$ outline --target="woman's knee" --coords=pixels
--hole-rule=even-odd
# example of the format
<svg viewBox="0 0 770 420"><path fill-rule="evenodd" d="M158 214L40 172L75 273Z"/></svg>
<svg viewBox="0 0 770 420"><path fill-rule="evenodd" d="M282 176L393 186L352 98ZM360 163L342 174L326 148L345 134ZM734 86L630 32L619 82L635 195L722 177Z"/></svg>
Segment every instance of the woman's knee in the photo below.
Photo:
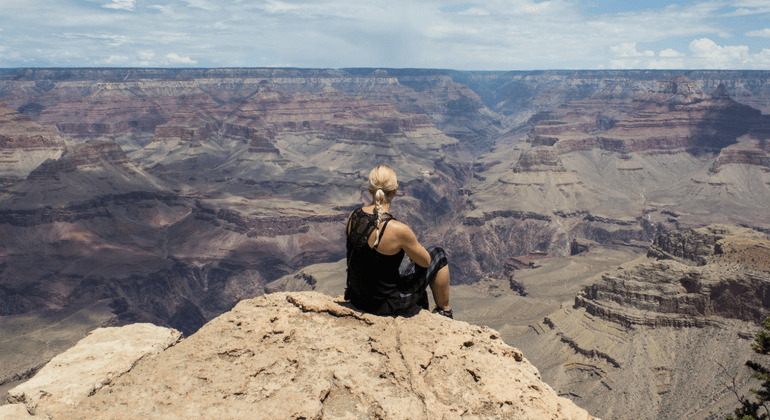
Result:
<svg viewBox="0 0 770 420"><path fill-rule="evenodd" d="M448 265L445 265L437 271L436 275L435 282L440 283L449 283L449 269Z"/></svg>

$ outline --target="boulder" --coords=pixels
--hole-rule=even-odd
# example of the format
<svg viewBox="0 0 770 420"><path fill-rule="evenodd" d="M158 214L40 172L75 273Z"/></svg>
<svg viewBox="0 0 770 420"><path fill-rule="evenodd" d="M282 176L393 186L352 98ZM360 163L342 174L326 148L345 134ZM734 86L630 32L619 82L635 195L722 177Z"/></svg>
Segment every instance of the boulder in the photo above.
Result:
<svg viewBox="0 0 770 420"><path fill-rule="evenodd" d="M10 404L19 403L26 405L26 410L33 414L50 412L57 412L62 407L73 406L132 369L137 361L148 355L156 354L174 344L181 338L181 333L175 330L144 323L140 323L122 327L99 328L93 331L76 345L63 353L55 357L30 380L9 391L7 399Z"/></svg>

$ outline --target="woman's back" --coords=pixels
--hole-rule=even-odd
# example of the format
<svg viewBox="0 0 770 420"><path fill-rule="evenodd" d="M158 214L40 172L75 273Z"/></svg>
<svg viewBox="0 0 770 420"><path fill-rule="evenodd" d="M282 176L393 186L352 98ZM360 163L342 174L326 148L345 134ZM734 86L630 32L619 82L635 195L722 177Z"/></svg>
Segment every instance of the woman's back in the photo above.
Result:
<svg viewBox="0 0 770 420"><path fill-rule="evenodd" d="M383 213L381 228L387 220L387 229L382 230L376 249L380 254L389 255L393 255L403 250L402 244L399 239L398 230L407 226L399 222L388 213ZM374 206L367 206L356 210L356 212L361 212L366 215L367 219L373 223L368 224L364 223L359 229L368 227L367 231L355 232L351 232L353 226L348 226L347 236L355 236L356 241L360 240L359 237L363 236L367 238L367 243L370 248L375 249L375 244L377 236L376 223L377 216L374 212Z"/></svg>
<svg viewBox="0 0 770 420"><path fill-rule="evenodd" d="M405 252L401 249L396 249L396 253L386 254L381 252L383 248L390 250L397 246L396 239L391 234L388 238L389 224L396 222L388 213L380 227L381 238L375 250L373 246L377 235L377 216L362 209L357 209L351 214L348 226L347 239L348 279L347 279L349 298L354 305L368 312L378 313L384 301L398 292L397 287L400 280L399 268Z"/></svg>

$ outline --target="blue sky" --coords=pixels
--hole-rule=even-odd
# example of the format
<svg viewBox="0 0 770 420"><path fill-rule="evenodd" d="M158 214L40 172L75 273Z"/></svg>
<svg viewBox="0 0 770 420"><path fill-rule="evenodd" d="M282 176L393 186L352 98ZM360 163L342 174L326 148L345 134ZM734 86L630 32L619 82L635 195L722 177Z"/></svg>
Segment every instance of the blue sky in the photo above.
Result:
<svg viewBox="0 0 770 420"><path fill-rule="evenodd" d="M610 69L770 69L770 0L660 1L555 0L551 1L520 0L472 2L400 0L255 0L0 0L0 67L301 67L324 68L361 67L441 68L465 70Z"/></svg>

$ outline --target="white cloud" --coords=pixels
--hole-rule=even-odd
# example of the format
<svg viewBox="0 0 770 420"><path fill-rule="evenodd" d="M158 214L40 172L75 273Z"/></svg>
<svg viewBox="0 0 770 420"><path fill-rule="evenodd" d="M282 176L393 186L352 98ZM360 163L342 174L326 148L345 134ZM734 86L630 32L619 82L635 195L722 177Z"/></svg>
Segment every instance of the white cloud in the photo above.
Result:
<svg viewBox="0 0 770 420"><path fill-rule="evenodd" d="M107 4L102 6L105 8L119 9L133 11L135 7L136 0L112 0L112 3Z"/></svg>
<svg viewBox="0 0 770 420"><path fill-rule="evenodd" d="M707 38L702 38L691 41L689 48L693 53L693 57L708 67L704 68L716 68L720 69L733 68L747 62L749 57L749 50L748 46L720 46L713 41Z"/></svg>
<svg viewBox="0 0 770 420"><path fill-rule="evenodd" d="M459 12L457 13L461 15L481 16L485 16L490 15L490 12L481 8L475 7L471 7L467 9Z"/></svg>
<svg viewBox="0 0 770 420"><path fill-rule="evenodd" d="M276 0L268 0L266 4L263 7L264 10L270 13L284 13L290 11L297 10L301 7L284 2Z"/></svg>
<svg viewBox="0 0 770 420"><path fill-rule="evenodd" d="M686 55L670 48L664 50L660 51L659 56L662 57L680 57Z"/></svg>
<svg viewBox="0 0 770 420"><path fill-rule="evenodd" d="M151 6L146 6L151 9L156 9L163 13L171 13L171 6L165 5L149 5Z"/></svg>
<svg viewBox="0 0 770 420"><path fill-rule="evenodd" d="M106 59L102 60L103 65L104 64L113 64L120 63L124 62L128 60L128 57L124 56L111 55L111 56Z"/></svg>
<svg viewBox="0 0 770 420"><path fill-rule="evenodd" d="M166 55L166 59L171 63L188 64L197 64L197 61L193 60L188 57L186 57L180 56L175 53L171 53Z"/></svg>
<svg viewBox="0 0 770 420"><path fill-rule="evenodd" d="M188 41L193 39L191 35L186 33L178 32L171 32L153 31L152 35L155 42L168 43L176 43L182 41Z"/></svg>
<svg viewBox="0 0 770 420"><path fill-rule="evenodd" d="M746 32L746 36L755 37L761 37L770 38L770 28L765 28L765 29Z"/></svg>
<svg viewBox="0 0 770 420"><path fill-rule="evenodd" d="M131 57L124 65L266 66L271 64L302 67L419 67L491 70L553 68L595 68L599 66L622 68L761 68L763 54L729 55L737 35L764 36L766 30L739 29L734 20L725 18L724 10L742 9L741 26L753 29L766 27L757 11L770 6L769 0L695 0L665 7L631 5L627 11L586 14L576 0L461 0L445 1L373 0L362 2L342 2L338 0L262 0L258 1L186 0L175 1L155 0L97 0L103 7L88 7L86 2L64 2L52 13L46 0L25 0L25 8L3 21L2 44L8 47L0 66L10 67L22 65L8 59L11 51L24 51L29 59L47 60L53 66L73 66L95 63L111 55ZM695 44L698 54L675 42L682 39L714 39L716 48ZM77 57L46 58L55 50L73 52ZM753 51L765 38L749 38L745 42ZM34 33L19 30L31 27L41 28ZM640 46L657 45L654 52ZM720 37L733 35L730 43ZM185 54L167 56L174 50ZM120 13L109 9L134 10Z"/></svg>
<svg viewBox="0 0 770 420"><path fill-rule="evenodd" d="M686 63L685 59L651 59L647 64L646 68L651 69L682 69L686 67Z"/></svg>
<svg viewBox="0 0 770 420"><path fill-rule="evenodd" d="M208 0L182 0L190 7L198 8L204 10L214 10L217 6L209 4Z"/></svg>
<svg viewBox="0 0 770 420"><path fill-rule="evenodd" d="M610 64L609 69L636 69L643 68L640 66L641 60L635 59L637 60L610 60Z"/></svg>
<svg viewBox="0 0 770 420"><path fill-rule="evenodd" d="M150 49L148 50L141 50L137 52L137 55L139 59L144 60L151 60L155 55L154 51Z"/></svg>
<svg viewBox="0 0 770 420"><path fill-rule="evenodd" d="M654 57L654 52L650 50L639 52L636 49L636 43L623 43L610 47L610 49L615 55L615 57L638 57L642 56L649 57Z"/></svg>
<svg viewBox="0 0 770 420"><path fill-rule="evenodd" d="M102 40L108 45L114 47L119 46L125 43L131 43L132 41L128 36L122 35L94 34L84 33L64 33L58 36L65 38L73 39L80 38L86 38Z"/></svg>
<svg viewBox="0 0 770 420"><path fill-rule="evenodd" d="M701 38L693 41L688 45L692 55L684 54L672 49L662 50L657 58L647 58L647 56L631 56L632 50L628 46L616 48L622 54L626 53L629 55L617 55L615 59L609 60L610 68L617 69L766 69L770 68L770 49L763 49L761 53L751 54L748 46L743 45L725 46L720 45L708 38Z"/></svg>

